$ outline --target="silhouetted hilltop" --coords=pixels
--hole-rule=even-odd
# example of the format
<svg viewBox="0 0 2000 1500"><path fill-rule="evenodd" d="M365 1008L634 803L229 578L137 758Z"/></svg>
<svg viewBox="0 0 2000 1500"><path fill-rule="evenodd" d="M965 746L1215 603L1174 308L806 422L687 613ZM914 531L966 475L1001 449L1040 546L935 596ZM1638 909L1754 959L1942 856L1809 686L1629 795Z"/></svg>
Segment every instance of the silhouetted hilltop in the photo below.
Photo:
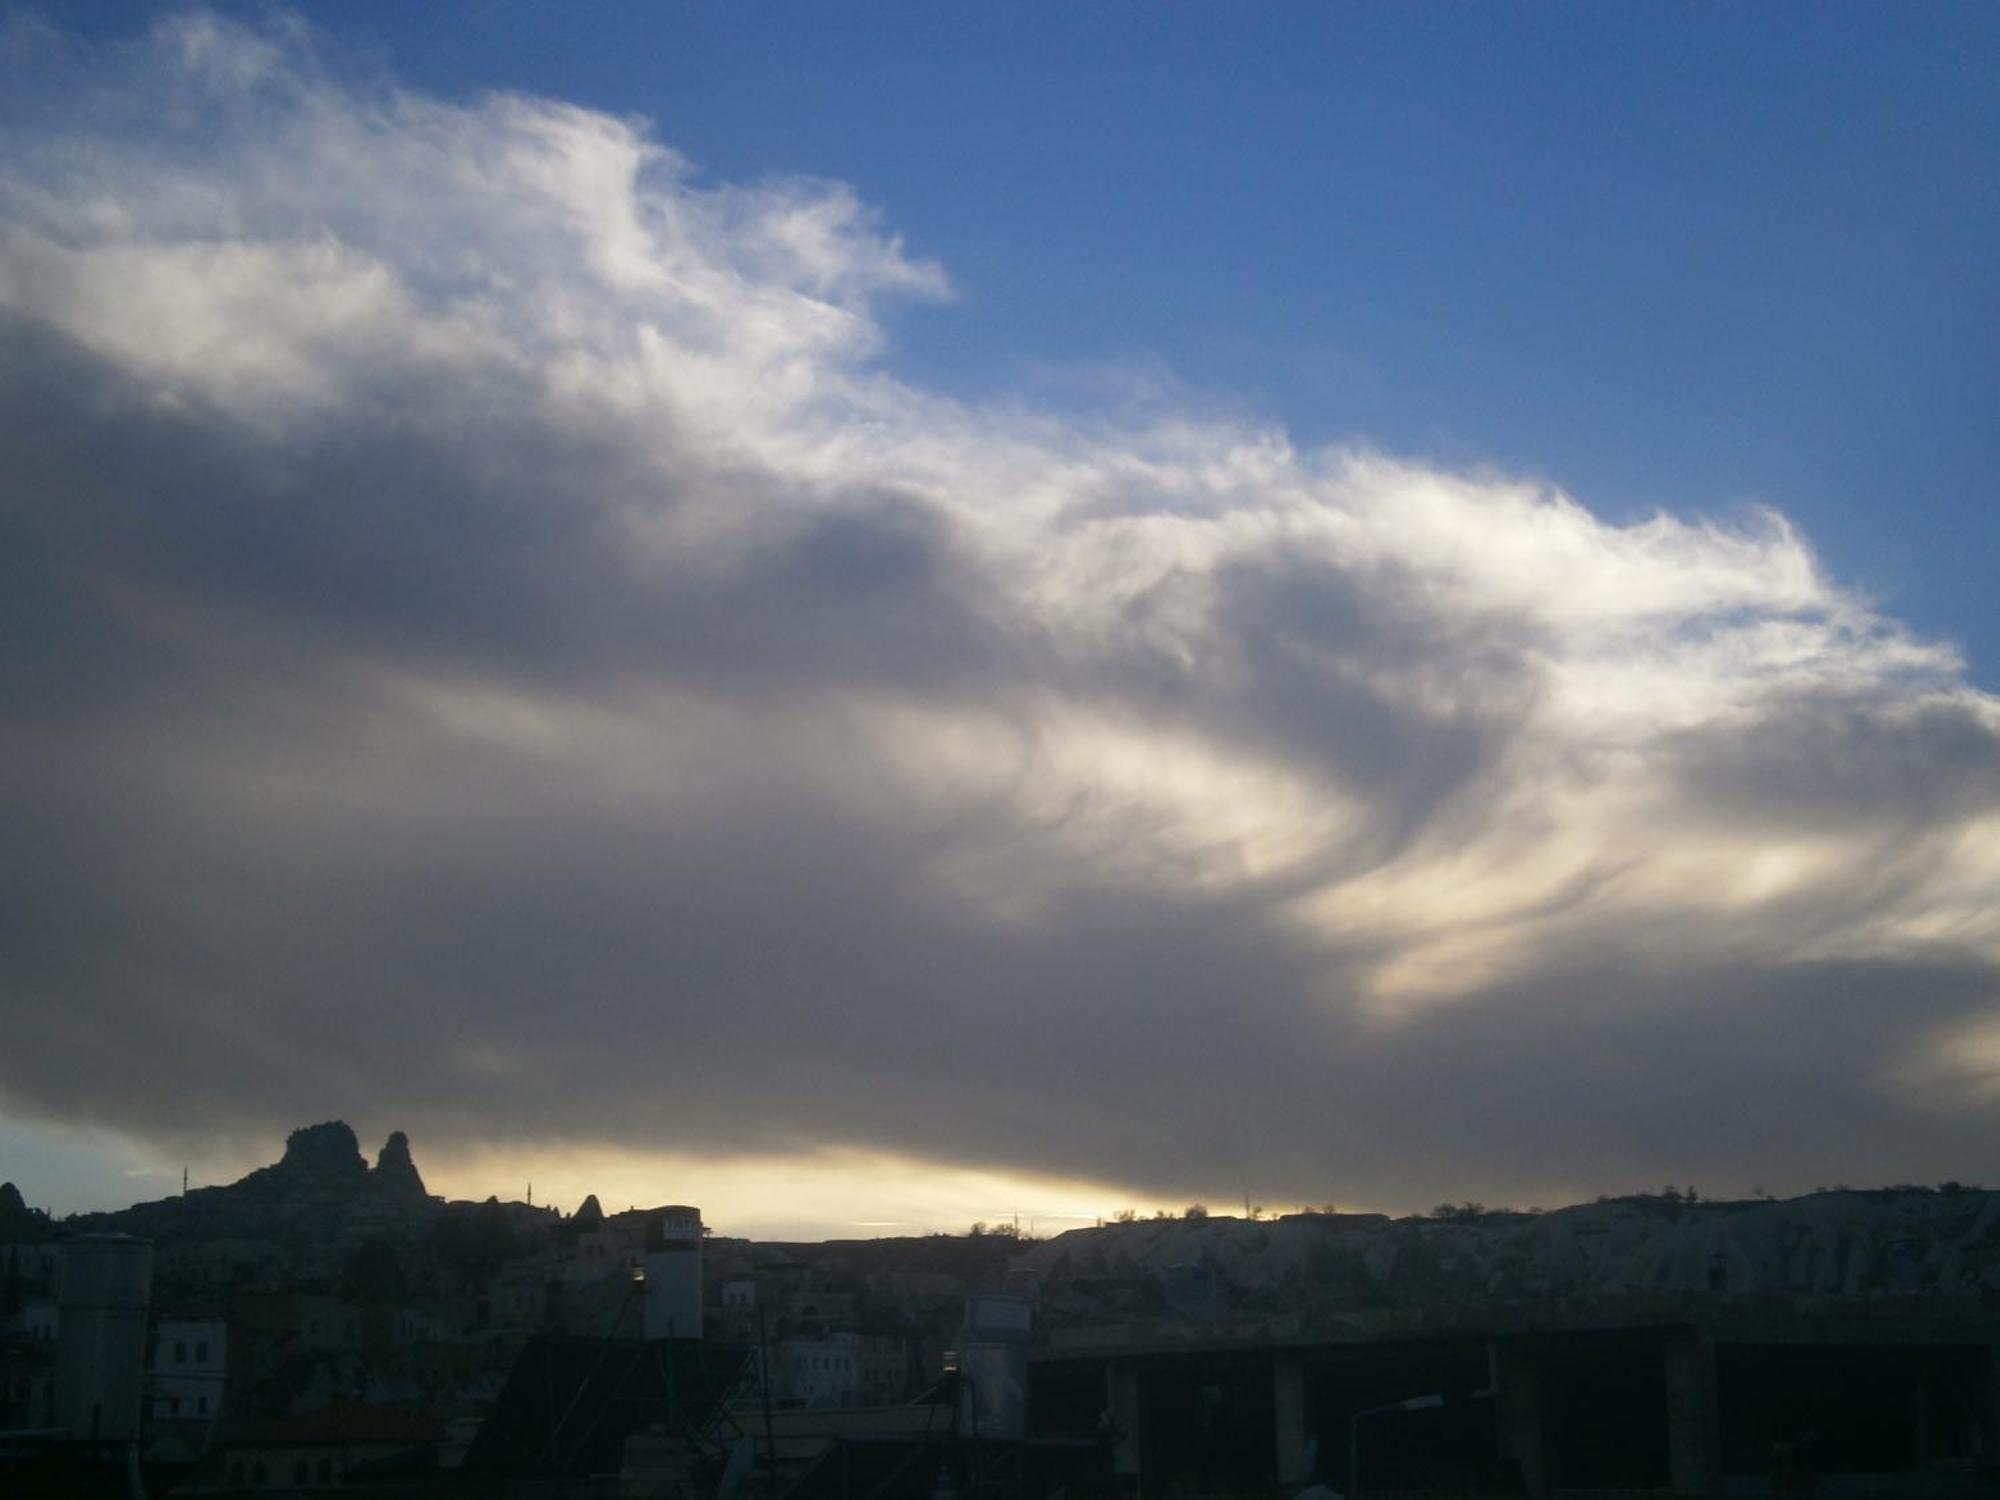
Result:
<svg viewBox="0 0 2000 1500"><path fill-rule="evenodd" d="M0 1243L31 1243L46 1239L52 1232L46 1216L28 1207L15 1184L10 1181L0 1184Z"/></svg>
<svg viewBox="0 0 2000 1500"><path fill-rule="evenodd" d="M368 1237L406 1238L425 1231L440 1205L426 1193L404 1132L394 1132L382 1148L375 1168L370 1170L353 1129L343 1121L328 1121L291 1131L280 1160L224 1186L206 1187L114 1212L79 1216L70 1223L85 1230L113 1229L149 1237L165 1245L224 1241L267 1244L287 1250L350 1244Z"/></svg>
<svg viewBox="0 0 2000 1500"><path fill-rule="evenodd" d="M232 1186L240 1189L259 1182L301 1184L310 1181L328 1185L359 1184L369 1172L354 1131L343 1121L331 1121L296 1129L288 1135L283 1156L277 1164L256 1170Z"/></svg>
<svg viewBox="0 0 2000 1500"><path fill-rule="evenodd" d="M1039 1241L1010 1232L813 1243L710 1241L711 1276L755 1276L790 1266L814 1286L909 1287L1017 1285L1039 1289L1047 1326L1166 1315L1324 1314L1524 1299L1586 1299L1686 1293L1819 1298L2000 1297L2000 1194L1954 1183L1715 1202L1676 1190L1607 1199L1544 1212L1447 1205L1420 1217L1314 1212L1255 1219L1203 1214L1117 1221ZM195 1289L255 1283L366 1287L380 1299L442 1272L457 1285L481 1284L517 1263L587 1243L608 1275L621 1269L657 1210L607 1215L593 1194L567 1222L552 1209L497 1202L448 1204L427 1194L406 1135L391 1133L370 1169L350 1126L331 1120L291 1132L280 1160L230 1184L64 1222L65 1230L118 1229L157 1241L162 1279ZM49 1228L11 1186L0 1187L0 1239L36 1238Z"/></svg>

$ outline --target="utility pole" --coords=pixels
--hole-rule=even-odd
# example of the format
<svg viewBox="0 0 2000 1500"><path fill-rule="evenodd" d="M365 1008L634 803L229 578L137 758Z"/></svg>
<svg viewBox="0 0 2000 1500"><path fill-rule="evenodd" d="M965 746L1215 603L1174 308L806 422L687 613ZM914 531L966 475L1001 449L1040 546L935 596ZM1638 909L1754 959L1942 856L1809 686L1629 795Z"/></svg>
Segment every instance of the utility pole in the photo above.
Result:
<svg viewBox="0 0 2000 1500"><path fill-rule="evenodd" d="M757 1326L758 1336L760 1388L768 1470L774 1489L777 1475L777 1463L773 1430L769 1359L766 1332L764 1304L760 1299L757 1304Z"/></svg>

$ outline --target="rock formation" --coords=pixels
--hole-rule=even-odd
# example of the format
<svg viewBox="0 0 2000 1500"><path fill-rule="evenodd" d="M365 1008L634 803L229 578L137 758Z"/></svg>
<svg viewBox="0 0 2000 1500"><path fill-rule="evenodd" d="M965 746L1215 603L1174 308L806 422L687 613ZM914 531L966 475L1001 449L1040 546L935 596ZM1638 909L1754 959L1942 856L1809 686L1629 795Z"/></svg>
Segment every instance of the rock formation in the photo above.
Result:
<svg viewBox="0 0 2000 1500"><path fill-rule="evenodd" d="M401 1197L423 1198L428 1196L423 1180L415 1165L406 1134L399 1130L391 1133L378 1155L373 1175L377 1187Z"/></svg>
<svg viewBox="0 0 2000 1500"><path fill-rule="evenodd" d="M371 1172L351 1126L342 1121L328 1121L291 1131L281 1159L225 1186L198 1188L185 1194L136 1205L115 1213L80 1216L74 1223L80 1230L117 1230L155 1239L165 1251L177 1246L228 1241L259 1245L289 1265L336 1261L358 1242L371 1236L403 1241L426 1231L438 1207L427 1192L403 1132L391 1134Z"/></svg>
<svg viewBox="0 0 2000 1500"><path fill-rule="evenodd" d="M26 1243L46 1239L50 1231L46 1217L28 1208L14 1183L10 1182L0 1183L0 1243Z"/></svg>
<svg viewBox="0 0 2000 1500"><path fill-rule="evenodd" d="M308 1174L336 1179L343 1176L355 1177L367 1170L356 1135L350 1126L341 1121L330 1121L293 1130L287 1138L284 1154L274 1170L297 1175Z"/></svg>

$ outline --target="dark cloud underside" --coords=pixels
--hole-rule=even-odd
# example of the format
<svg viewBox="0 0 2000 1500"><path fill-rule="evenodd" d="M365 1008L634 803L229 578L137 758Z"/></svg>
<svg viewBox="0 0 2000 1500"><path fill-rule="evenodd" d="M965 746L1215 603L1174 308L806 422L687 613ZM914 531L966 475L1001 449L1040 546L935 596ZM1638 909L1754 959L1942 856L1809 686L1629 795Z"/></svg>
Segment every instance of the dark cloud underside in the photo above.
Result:
<svg viewBox="0 0 2000 1500"><path fill-rule="evenodd" d="M1295 453L1280 436L1196 414L1117 429L939 401L874 367L876 301L942 289L843 189L818 183L702 188L638 128L539 100L444 104L342 77L304 41L188 18L74 69L109 83L25 111L0 153L0 842L0 985L10 1022L0 1092L15 1111L193 1137L335 1113L393 1121L432 1138L788 1153L833 1143L1178 1192L1419 1202L1472 1185L1519 1196L1633 1182L1975 1175L2000 936L2000 708L1954 662L1830 583L1780 519L1608 526L1561 494L1353 453ZM111 97L181 101L152 133L119 127Z"/></svg>

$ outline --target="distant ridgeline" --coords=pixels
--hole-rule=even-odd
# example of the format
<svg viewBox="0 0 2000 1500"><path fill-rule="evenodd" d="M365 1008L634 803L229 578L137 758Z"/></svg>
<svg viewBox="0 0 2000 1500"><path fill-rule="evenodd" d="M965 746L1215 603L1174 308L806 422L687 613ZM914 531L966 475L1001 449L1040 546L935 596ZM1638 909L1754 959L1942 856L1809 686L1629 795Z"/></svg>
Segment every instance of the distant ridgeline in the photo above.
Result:
<svg viewBox="0 0 2000 1500"><path fill-rule="evenodd" d="M291 1131L281 1159L225 1186L205 1187L112 1212L75 1215L50 1225L44 1216L44 1234L123 1232L154 1241L154 1301L166 1304L215 1297L249 1286L311 1287L379 1301L436 1286L436 1271L447 1272L459 1284L483 1281L516 1256L525 1240L560 1221L554 1210L519 1204L447 1202L428 1193L404 1132L392 1132L370 1168L350 1125L334 1120ZM0 1193L0 1219L7 1215L5 1196Z"/></svg>
<svg viewBox="0 0 2000 1500"><path fill-rule="evenodd" d="M292 1131L281 1160L225 1186L205 1187L117 1211L73 1216L59 1226L73 1232L120 1231L154 1240L161 1253L158 1270L171 1288L181 1255L213 1246L211 1258L266 1277L321 1279L336 1276L356 1245L371 1241L408 1241L426 1235L446 1207L427 1193L403 1132L392 1133L370 1169L351 1127L336 1120Z"/></svg>
<svg viewBox="0 0 2000 1500"><path fill-rule="evenodd" d="M1677 1193L1638 1195L1543 1212L1484 1211L1473 1206L1400 1219L1370 1214L1306 1213L1257 1222L1215 1216L1128 1222L1066 1233L1029 1249L1022 1262L1056 1304L1049 1312L1086 1317L1148 1310L1115 1306L1122 1289L1165 1280L1174 1267L1202 1267L1219 1312L1383 1308L1498 1299L1583 1298L1652 1293L1780 1294L1863 1298L1965 1293L2000 1302L2000 1194L1949 1183L1945 1187L1823 1191L1788 1200L1704 1201Z"/></svg>
<svg viewBox="0 0 2000 1500"><path fill-rule="evenodd" d="M0 1181L0 1244L40 1243L52 1234L51 1222L47 1213L27 1207L15 1183Z"/></svg>
<svg viewBox="0 0 2000 1500"><path fill-rule="evenodd" d="M296 1129L288 1137L282 1159L225 1186L206 1187L114 1212L76 1216L67 1223L85 1230L115 1230L160 1239L286 1236L292 1230L324 1236L354 1214L391 1218L422 1214L435 1208L412 1159L407 1137L399 1130L386 1141L371 1171L363 1157L354 1130L344 1122L334 1121Z"/></svg>
<svg viewBox="0 0 2000 1500"><path fill-rule="evenodd" d="M1514 1298L1587 1298L1656 1292L1881 1297L1972 1293L2000 1305L2000 1194L1948 1183L1940 1188L1838 1189L1785 1200L1700 1201L1691 1193L1642 1194L1543 1212L1486 1211L1470 1204L1417 1217L1312 1212L1252 1220L1219 1215L1109 1223L1042 1241L997 1236L836 1242L785 1247L786 1253L857 1281L904 1264L920 1247L977 1249L982 1279L1002 1273L1037 1286L1043 1301L1042 1325L1172 1312L1193 1286L1204 1315L1381 1308ZM392 1133L370 1169L348 1124L330 1121L291 1132L282 1159L231 1184L53 1224L0 1187L0 1242L114 1229L154 1239L168 1281L183 1262L219 1280L223 1261L262 1278L350 1280L373 1265L390 1281L396 1263L367 1251L412 1244L469 1274L492 1274L549 1233L591 1233L606 1217L593 1198L567 1220L553 1209L516 1203L448 1203L427 1194L403 1132Z"/></svg>

